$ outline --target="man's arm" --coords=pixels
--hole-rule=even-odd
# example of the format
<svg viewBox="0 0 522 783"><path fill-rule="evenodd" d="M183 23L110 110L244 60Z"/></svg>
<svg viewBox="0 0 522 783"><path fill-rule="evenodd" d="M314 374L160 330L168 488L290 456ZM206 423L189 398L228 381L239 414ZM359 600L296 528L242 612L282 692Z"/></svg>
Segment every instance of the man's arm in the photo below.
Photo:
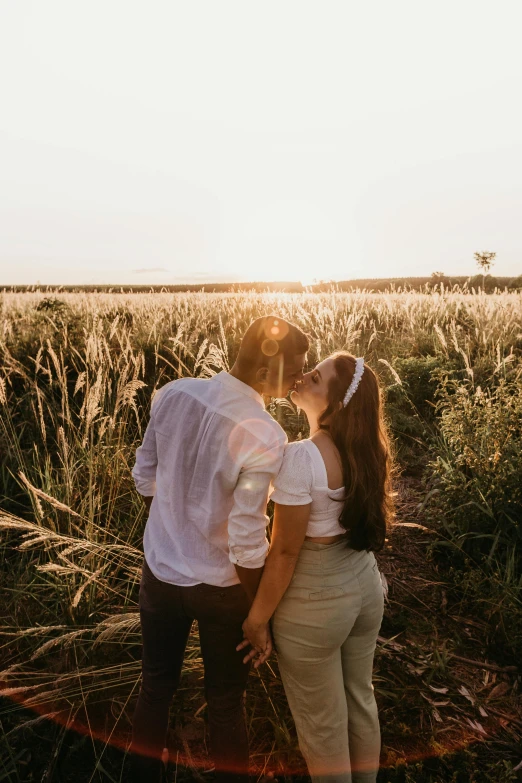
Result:
<svg viewBox="0 0 522 783"><path fill-rule="evenodd" d="M156 490L156 472L158 460L155 427L154 421L158 405L176 381L172 381L166 384L155 392L151 404L151 416L141 445L136 451L136 461L132 473L133 478L138 492L142 497L146 507L147 513L150 513L151 504Z"/></svg>
<svg viewBox="0 0 522 783"><path fill-rule="evenodd" d="M132 474L138 493L143 497L148 513L156 490L157 449L153 415L151 412L151 418L149 422L141 445L136 452L136 461L132 470Z"/></svg>
<svg viewBox="0 0 522 783"><path fill-rule="evenodd" d="M262 626L269 621L283 596L291 580L305 538L310 515L311 504L292 506L281 505L276 502L275 507L271 547L267 558L261 583L250 611L249 619L252 626Z"/></svg>
<svg viewBox="0 0 522 783"><path fill-rule="evenodd" d="M229 559L236 567L241 582L245 581L247 592L255 594L268 550L268 543L266 535L266 528L269 520L266 511L270 486L280 467L284 451L284 441L282 440L268 447L258 444L253 448L240 473L234 490L233 505L228 518ZM246 576L243 571L253 571L259 573Z"/></svg>
<svg viewBox="0 0 522 783"><path fill-rule="evenodd" d="M234 492L234 504L229 517L229 557L234 566L251 605L257 591L261 578L268 547L266 528L268 521L266 510L270 485L279 470L284 452L285 440L282 438L270 447L259 444L252 450L241 471ZM272 650L272 642L269 628L267 624L263 633L257 634L258 646L253 654L261 653L266 661Z"/></svg>
<svg viewBox="0 0 522 783"><path fill-rule="evenodd" d="M246 468L240 474L234 493L234 504L229 517L228 527L229 545L229 559L234 565L238 576L248 598L250 605L253 601L263 572L264 564L268 550L268 542L266 536L266 528L268 521L266 513L270 483L274 476L270 471L259 472Z"/></svg>
<svg viewBox="0 0 522 783"><path fill-rule="evenodd" d="M266 529L268 522L266 511L270 486L280 468L284 452L285 441L283 436L268 447L258 444L252 449L239 475L234 492L234 502L228 520L229 557L234 566L251 604L259 585L268 548Z"/></svg>
<svg viewBox="0 0 522 783"><path fill-rule="evenodd" d="M263 572L263 566L256 568L247 568L240 566L235 562L235 568L242 585L247 595L250 607L254 600Z"/></svg>

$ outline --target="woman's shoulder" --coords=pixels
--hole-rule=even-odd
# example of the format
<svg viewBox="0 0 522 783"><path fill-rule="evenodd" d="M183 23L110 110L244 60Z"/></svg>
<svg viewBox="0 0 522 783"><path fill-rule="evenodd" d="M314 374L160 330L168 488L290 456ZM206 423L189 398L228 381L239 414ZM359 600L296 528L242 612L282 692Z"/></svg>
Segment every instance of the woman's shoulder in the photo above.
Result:
<svg viewBox="0 0 522 783"><path fill-rule="evenodd" d="M294 441L286 443L284 455L286 461L303 461L310 462L310 451L315 447L310 439L303 439L301 440Z"/></svg>
<svg viewBox="0 0 522 783"><path fill-rule="evenodd" d="M309 445L312 441L309 439L299 439L301 440L292 441L288 442L285 447L285 451L290 451L307 450Z"/></svg>
<svg viewBox="0 0 522 783"><path fill-rule="evenodd" d="M311 460L310 454L309 439L289 442L285 446L283 461L283 465L288 468L293 467L301 469L310 464Z"/></svg>
<svg viewBox="0 0 522 783"><path fill-rule="evenodd" d="M280 471L274 481L275 492L271 496L275 502L290 505L298 505L311 502L312 498L309 494L313 481L313 468L306 441L296 441L287 443Z"/></svg>

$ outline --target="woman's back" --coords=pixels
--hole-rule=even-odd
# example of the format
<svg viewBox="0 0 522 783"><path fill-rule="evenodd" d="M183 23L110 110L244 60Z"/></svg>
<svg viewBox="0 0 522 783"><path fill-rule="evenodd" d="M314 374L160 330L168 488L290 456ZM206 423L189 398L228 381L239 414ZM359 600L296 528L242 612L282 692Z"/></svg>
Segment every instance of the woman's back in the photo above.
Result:
<svg viewBox="0 0 522 783"><path fill-rule="evenodd" d="M313 438L287 444L281 469L274 482L274 491L271 498L274 502L286 505L302 505L311 504L310 513L305 539L323 543L330 543L340 539L346 535L346 530L339 523L339 516L343 508L344 490L342 483L342 472L336 463L335 445L322 442L329 437L321 433L322 437L317 436Z"/></svg>
<svg viewBox="0 0 522 783"><path fill-rule="evenodd" d="M324 431L321 430L313 434L310 439L318 449L320 453L324 463L327 476L327 484L330 489L334 490L339 488L343 488L343 477L342 464L339 452L331 437Z"/></svg>

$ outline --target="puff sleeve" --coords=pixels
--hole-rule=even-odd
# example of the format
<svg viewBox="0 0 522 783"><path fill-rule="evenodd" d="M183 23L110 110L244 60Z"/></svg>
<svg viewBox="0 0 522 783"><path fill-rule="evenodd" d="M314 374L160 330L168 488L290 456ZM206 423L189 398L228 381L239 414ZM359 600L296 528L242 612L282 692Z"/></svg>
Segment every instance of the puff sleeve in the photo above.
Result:
<svg viewBox="0 0 522 783"><path fill-rule="evenodd" d="M274 489L271 495L271 500L282 505L305 505L312 502L311 492L313 481L313 472L311 458L304 442L298 441L286 445L282 464L279 472L273 483Z"/></svg>

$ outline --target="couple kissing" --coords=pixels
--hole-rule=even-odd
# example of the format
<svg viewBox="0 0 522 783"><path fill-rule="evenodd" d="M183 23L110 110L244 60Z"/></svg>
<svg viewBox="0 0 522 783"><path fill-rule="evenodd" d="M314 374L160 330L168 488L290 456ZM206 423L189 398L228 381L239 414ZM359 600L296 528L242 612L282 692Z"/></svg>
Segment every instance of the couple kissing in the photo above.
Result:
<svg viewBox="0 0 522 783"><path fill-rule="evenodd" d="M149 422L131 473L149 512L143 539L144 556L139 601L142 636L142 683L133 719L131 780L159 783L163 775L162 754L166 741L170 703L179 683L185 650L193 620L198 622L208 716L208 732L216 782L249 782L249 755L244 695L250 667L261 665L275 651L284 688L295 723L300 747L313 783L375 783L379 765L380 730L372 683L373 656L383 613L383 585L373 552L382 548L391 511L390 452L378 379L362 358L340 350L305 372L309 339L296 325L272 315L256 319L245 332L233 367L208 379L183 378L166 384L154 395ZM285 432L265 409L265 399L289 395L307 417L310 437L289 444ZM268 497L275 502L270 545L266 537Z"/></svg>

